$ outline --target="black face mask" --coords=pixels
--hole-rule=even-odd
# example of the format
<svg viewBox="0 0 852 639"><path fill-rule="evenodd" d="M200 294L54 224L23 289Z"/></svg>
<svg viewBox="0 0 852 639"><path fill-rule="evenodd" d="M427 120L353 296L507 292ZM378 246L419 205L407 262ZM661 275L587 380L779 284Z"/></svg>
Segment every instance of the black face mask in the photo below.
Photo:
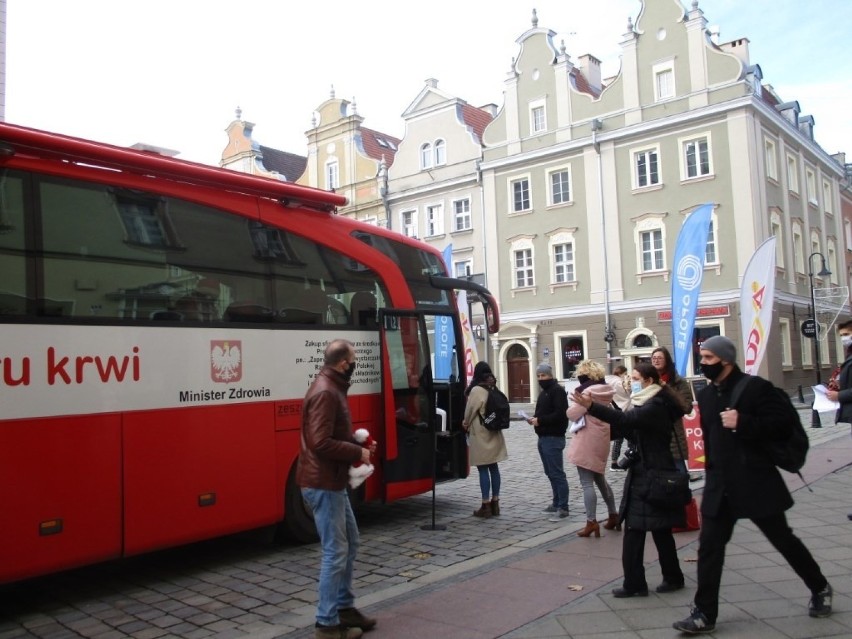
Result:
<svg viewBox="0 0 852 639"><path fill-rule="evenodd" d="M716 379L723 371L724 365L721 361L714 364L701 364L701 370L703 375L712 381Z"/></svg>
<svg viewBox="0 0 852 639"><path fill-rule="evenodd" d="M554 384L556 380L552 379L545 379L541 380L537 380L539 381L539 385L543 390L547 390L548 389Z"/></svg>
<svg viewBox="0 0 852 639"><path fill-rule="evenodd" d="M590 379L589 376L585 375L579 375L578 374L577 379L580 383L580 384L584 384L591 380Z"/></svg>
<svg viewBox="0 0 852 639"><path fill-rule="evenodd" d="M350 380L354 372L356 367L356 362L348 363L348 367L342 373L346 380Z"/></svg>

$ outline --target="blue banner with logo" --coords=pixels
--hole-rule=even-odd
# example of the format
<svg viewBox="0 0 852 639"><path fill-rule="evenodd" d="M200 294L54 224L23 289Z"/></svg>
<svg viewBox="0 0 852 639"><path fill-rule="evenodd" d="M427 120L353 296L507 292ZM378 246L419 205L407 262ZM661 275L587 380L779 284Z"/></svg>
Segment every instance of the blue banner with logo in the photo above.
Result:
<svg viewBox="0 0 852 639"><path fill-rule="evenodd" d="M704 204L694 210L684 222L678 236L674 255L672 285L672 317L673 355L677 372L682 376L686 374L686 368L692 347L692 340L698 300L703 276L706 250L713 208L713 204Z"/></svg>
<svg viewBox="0 0 852 639"><path fill-rule="evenodd" d="M435 319L434 372L434 379L443 380L448 380L452 372L453 349L455 345L453 325L453 317L437 315ZM447 272L450 277L454 276L452 269L452 243L443 250L443 259L445 263Z"/></svg>

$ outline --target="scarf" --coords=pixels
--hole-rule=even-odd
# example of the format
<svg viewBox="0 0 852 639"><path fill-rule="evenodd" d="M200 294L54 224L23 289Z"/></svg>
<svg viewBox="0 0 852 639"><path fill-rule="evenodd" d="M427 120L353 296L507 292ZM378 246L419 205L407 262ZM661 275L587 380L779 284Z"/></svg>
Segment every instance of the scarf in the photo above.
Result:
<svg viewBox="0 0 852 639"><path fill-rule="evenodd" d="M642 406L662 390L661 386L656 384L652 384L640 391L631 395L631 401L634 406Z"/></svg>

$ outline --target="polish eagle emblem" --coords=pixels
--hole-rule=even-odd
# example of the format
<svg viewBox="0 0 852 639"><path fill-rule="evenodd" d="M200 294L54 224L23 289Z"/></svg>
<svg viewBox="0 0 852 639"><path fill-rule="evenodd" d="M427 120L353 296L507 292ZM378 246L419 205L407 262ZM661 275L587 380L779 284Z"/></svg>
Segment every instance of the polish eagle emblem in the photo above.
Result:
<svg viewBox="0 0 852 639"><path fill-rule="evenodd" d="M241 341L218 340L211 342L211 377L214 382L225 383L232 383L240 380L242 375L242 366Z"/></svg>

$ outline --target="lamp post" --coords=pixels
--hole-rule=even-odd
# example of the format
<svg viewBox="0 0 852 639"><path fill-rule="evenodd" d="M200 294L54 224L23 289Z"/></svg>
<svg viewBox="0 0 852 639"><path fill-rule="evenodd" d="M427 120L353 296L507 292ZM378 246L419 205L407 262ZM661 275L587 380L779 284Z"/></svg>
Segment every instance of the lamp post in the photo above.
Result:
<svg viewBox="0 0 852 639"><path fill-rule="evenodd" d="M606 348L608 372L612 374L613 368L612 344L615 339L615 334L611 323L610 306L606 223L604 205L603 170L600 144L597 135L602 128L602 121L596 118L591 121L592 144L597 156L598 190L598 196L602 230L602 250L604 285L604 339Z"/></svg>
<svg viewBox="0 0 852 639"><path fill-rule="evenodd" d="M814 329L814 345L816 369L816 381L817 385L821 385L821 356L819 342L819 324L817 323L815 306L813 257L819 256L821 261L821 271L816 274L820 277L830 276L832 272L827 269L824 255L819 252L812 252L808 258L809 276L811 303L811 319ZM821 428L821 423L819 413L813 408L811 428Z"/></svg>

